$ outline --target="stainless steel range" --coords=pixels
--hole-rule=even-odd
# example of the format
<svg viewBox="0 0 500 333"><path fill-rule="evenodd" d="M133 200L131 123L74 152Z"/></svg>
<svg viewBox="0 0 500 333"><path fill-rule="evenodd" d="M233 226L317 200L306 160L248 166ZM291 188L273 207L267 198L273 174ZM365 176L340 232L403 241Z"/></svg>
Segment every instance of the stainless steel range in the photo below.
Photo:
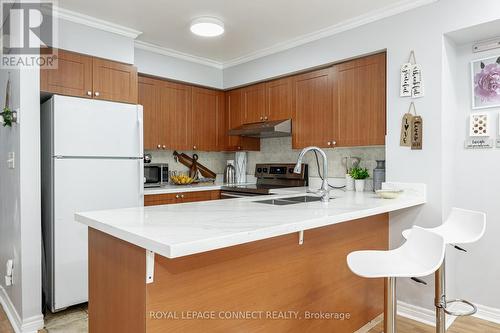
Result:
<svg viewBox="0 0 500 333"><path fill-rule="evenodd" d="M221 198L224 199L263 195L269 195L273 189L283 188L308 186L308 168L306 163L302 165L301 173L299 174L294 173L295 163L277 163L275 164L257 164L255 168L255 176L257 180L256 184L248 185L231 185L223 186L221 190Z"/></svg>

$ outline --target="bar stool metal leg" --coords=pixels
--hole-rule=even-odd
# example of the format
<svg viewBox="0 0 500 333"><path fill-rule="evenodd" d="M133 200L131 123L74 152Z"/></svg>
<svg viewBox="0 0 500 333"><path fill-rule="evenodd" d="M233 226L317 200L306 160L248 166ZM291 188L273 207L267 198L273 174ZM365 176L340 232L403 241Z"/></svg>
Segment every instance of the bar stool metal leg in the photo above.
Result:
<svg viewBox="0 0 500 333"><path fill-rule="evenodd" d="M396 333L396 317L397 311L396 288L396 277L389 277L385 279L385 300L384 298L385 303L384 310L384 333Z"/></svg>
<svg viewBox="0 0 500 333"><path fill-rule="evenodd" d="M445 292L446 288L445 281L445 261L444 259L439 269L435 273L435 296L436 318L436 333L445 333L446 329L446 315L445 311L446 307L446 297Z"/></svg>

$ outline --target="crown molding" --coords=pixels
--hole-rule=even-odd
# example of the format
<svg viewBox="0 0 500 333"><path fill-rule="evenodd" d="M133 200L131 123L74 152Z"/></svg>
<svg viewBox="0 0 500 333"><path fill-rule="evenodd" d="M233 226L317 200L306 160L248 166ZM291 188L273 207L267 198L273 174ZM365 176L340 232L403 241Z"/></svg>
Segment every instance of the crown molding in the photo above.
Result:
<svg viewBox="0 0 500 333"><path fill-rule="evenodd" d="M344 21L329 27L291 39L274 45L231 60L223 62L223 69L239 65L248 62L273 54L280 52L314 41L340 33L370 23L413 9L439 1L439 0L403 0L396 3L370 12Z"/></svg>
<svg viewBox="0 0 500 333"><path fill-rule="evenodd" d="M135 47L139 49L172 57L200 64L212 67L219 69L223 69L223 63L210 59L189 54L178 51L160 46L150 43L138 40L135 40Z"/></svg>
<svg viewBox="0 0 500 333"><path fill-rule="evenodd" d="M76 23L84 25L116 34L124 36L129 38L136 39L142 32L137 30L103 20L83 14L72 11L58 7L53 6L54 17Z"/></svg>

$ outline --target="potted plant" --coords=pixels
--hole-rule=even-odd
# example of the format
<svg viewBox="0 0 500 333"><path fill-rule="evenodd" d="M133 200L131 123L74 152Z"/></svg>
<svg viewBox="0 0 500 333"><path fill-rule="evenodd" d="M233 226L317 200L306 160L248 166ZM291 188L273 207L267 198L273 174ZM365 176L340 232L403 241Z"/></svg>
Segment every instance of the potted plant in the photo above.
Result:
<svg viewBox="0 0 500 333"><path fill-rule="evenodd" d="M367 169L365 168L355 167L350 170L350 176L354 179L356 192L363 192L365 188L365 179L369 177L369 174Z"/></svg>

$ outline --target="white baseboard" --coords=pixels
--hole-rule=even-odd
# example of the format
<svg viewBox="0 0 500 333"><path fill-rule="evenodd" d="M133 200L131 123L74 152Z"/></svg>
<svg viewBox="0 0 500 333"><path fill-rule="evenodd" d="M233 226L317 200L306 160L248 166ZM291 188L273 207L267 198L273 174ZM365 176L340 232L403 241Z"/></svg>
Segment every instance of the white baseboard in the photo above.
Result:
<svg viewBox="0 0 500 333"><path fill-rule="evenodd" d="M435 326L435 311L413 305L404 302L398 301L397 305L398 309L398 315L423 323L431 326ZM494 323L500 324L500 309L490 307L478 304L475 304L477 308L477 313L473 315L474 317ZM456 311L461 312L470 310L469 306L459 303L455 303L448 308L452 311ZM449 328L456 318L455 316L447 315L446 318L446 328Z"/></svg>
<svg viewBox="0 0 500 333"><path fill-rule="evenodd" d="M477 313L473 315L473 316L477 318L495 323L500 324L500 309L490 307L482 305L476 304L475 304L477 308ZM471 309L467 306L460 303L455 303L453 306L453 310L456 311L467 311Z"/></svg>
<svg viewBox="0 0 500 333"><path fill-rule="evenodd" d="M16 333L36 333L40 329L44 328L44 319L42 314L34 316L21 320L19 315L11 301L10 298L4 288L0 285L0 303L4 310L13 328Z"/></svg>
<svg viewBox="0 0 500 333"><path fill-rule="evenodd" d="M407 318L435 327L436 323L435 318L435 311L425 308L409 304L401 301L397 301L397 311L400 316ZM446 318L446 328L448 329L454 321L456 317L447 315ZM455 307L452 308L455 310Z"/></svg>

